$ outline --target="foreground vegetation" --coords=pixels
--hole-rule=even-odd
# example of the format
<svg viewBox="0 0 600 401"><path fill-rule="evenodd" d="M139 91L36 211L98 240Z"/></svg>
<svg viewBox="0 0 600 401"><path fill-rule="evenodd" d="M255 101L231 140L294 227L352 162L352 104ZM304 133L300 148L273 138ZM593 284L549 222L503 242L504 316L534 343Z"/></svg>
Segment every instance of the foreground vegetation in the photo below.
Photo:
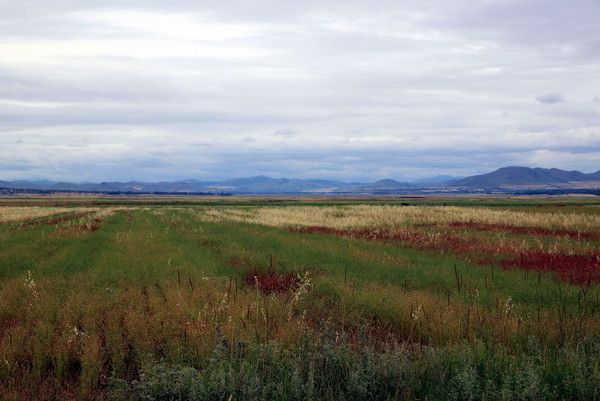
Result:
<svg viewBox="0 0 600 401"><path fill-rule="evenodd" d="M193 202L174 205L151 201L108 207L74 199L58 207L38 199L35 206L7 204L0 211L0 399L113 399L118 400L241 399L348 399L600 399L600 311L599 294L600 207L589 200L564 204L526 200L461 204L402 206L403 200L380 206L334 200L330 206L280 202L275 206L260 204L199 205Z"/></svg>

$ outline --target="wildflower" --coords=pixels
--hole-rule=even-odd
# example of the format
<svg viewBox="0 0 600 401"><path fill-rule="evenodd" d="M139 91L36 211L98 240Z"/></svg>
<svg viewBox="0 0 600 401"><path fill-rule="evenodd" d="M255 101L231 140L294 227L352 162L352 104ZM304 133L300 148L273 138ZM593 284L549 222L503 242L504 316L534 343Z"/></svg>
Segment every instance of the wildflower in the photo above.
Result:
<svg viewBox="0 0 600 401"><path fill-rule="evenodd" d="M81 329L74 325L67 324L66 326L67 330L68 338L68 343L70 344L75 341L85 336L85 333Z"/></svg>
<svg viewBox="0 0 600 401"><path fill-rule="evenodd" d="M181 307L182 305L182 294L180 289L178 289L176 293L177 295L177 300L176 305L177 307Z"/></svg>
<svg viewBox="0 0 600 401"><path fill-rule="evenodd" d="M28 270L28 276L25 280L25 286L30 289L34 290L36 288L36 284L33 278L32 278L30 270Z"/></svg>
<svg viewBox="0 0 600 401"><path fill-rule="evenodd" d="M421 305L419 305L416 309L412 311L411 316L414 322L421 320L424 316L424 313Z"/></svg>
<svg viewBox="0 0 600 401"><path fill-rule="evenodd" d="M508 296L505 302L505 310L504 308L505 313L507 316L510 315L511 312L514 306L514 304L513 300L511 296Z"/></svg>
<svg viewBox="0 0 600 401"><path fill-rule="evenodd" d="M33 305L35 298L36 300L38 295L37 290L37 285L35 281L32 277L30 272L28 269L28 276L25 280L24 284L26 288L30 291L31 291L32 298L30 298L29 302L29 306Z"/></svg>
<svg viewBox="0 0 600 401"><path fill-rule="evenodd" d="M221 301L217 307L216 305L215 311L217 312L221 312L229 308L228 301L227 303L229 295L227 291L225 291L221 300Z"/></svg>
<svg viewBox="0 0 600 401"><path fill-rule="evenodd" d="M308 270L306 271L303 277L299 275L298 276L299 285L294 295L294 302L298 302L300 298L303 294L307 292L311 285L310 279Z"/></svg>

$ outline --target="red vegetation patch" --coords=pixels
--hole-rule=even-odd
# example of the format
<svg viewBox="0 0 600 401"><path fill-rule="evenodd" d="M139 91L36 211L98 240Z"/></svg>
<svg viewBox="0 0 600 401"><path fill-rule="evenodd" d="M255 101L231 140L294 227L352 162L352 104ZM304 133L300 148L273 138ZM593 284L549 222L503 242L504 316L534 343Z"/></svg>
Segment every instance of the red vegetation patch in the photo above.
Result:
<svg viewBox="0 0 600 401"><path fill-rule="evenodd" d="M430 235L411 229L406 229L394 231L386 229L379 230L363 229L340 229L318 226L290 228L291 232L340 235L377 241L391 241L398 242L405 246L423 250L448 250L478 265L499 265L505 268L521 268L530 270L554 272L564 281L581 284L590 283L600 283L600 251L581 255L573 255L556 252L541 251L524 249L515 257L515 249L480 240L470 237L462 237L446 233Z"/></svg>
<svg viewBox="0 0 600 401"><path fill-rule="evenodd" d="M600 233L594 232L595 233L563 229L551 229L539 227L528 227L516 226L505 224L491 224L471 222L454 222L447 224L424 224L420 226L458 228L474 229L480 231L503 232L518 234L545 236L552 236L583 240L600 240Z"/></svg>
<svg viewBox="0 0 600 401"><path fill-rule="evenodd" d="M500 261L501 266L507 268L517 267L530 270L537 270L554 272L564 281L581 284L586 283L591 284L600 282L600 253L583 255L571 255L559 253L551 253L540 251L528 251L521 252L519 256Z"/></svg>
<svg viewBox="0 0 600 401"><path fill-rule="evenodd" d="M296 227L290 228L290 231L301 233L314 233L340 235L363 239L383 241L387 240L392 241L397 241L409 244L415 246L420 244L426 246L430 241L429 236L418 231L414 230L390 231L392 230L384 229L374 230L365 228L361 229L338 229L321 226L311 226L307 227Z"/></svg>
<svg viewBox="0 0 600 401"><path fill-rule="evenodd" d="M0 338L2 338L4 334L14 327L17 327L21 325L23 320L22 316L14 315L9 315L0 320Z"/></svg>
<svg viewBox="0 0 600 401"><path fill-rule="evenodd" d="M284 293L294 291L300 287L300 278L297 274L291 273L279 273L274 271L262 272L253 271L248 274L245 279L246 284L259 289L262 293L267 294Z"/></svg>

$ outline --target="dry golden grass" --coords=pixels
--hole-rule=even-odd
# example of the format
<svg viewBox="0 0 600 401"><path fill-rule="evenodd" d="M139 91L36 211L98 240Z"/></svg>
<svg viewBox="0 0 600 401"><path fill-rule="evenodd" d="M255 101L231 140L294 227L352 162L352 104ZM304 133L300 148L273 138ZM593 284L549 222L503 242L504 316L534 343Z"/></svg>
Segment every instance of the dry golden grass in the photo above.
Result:
<svg viewBox="0 0 600 401"><path fill-rule="evenodd" d="M214 221L227 220L240 221L273 226L325 226L335 228L389 228L417 224L440 224L455 222L470 222L488 224L506 224L519 227L535 227L589 231L597 231L600 226L600 216L569 213L544 213L513 211L485 208L442 206L382 206L358 205L352 206L324 207L320 206L284 207L259 207L250 209L228 208L209 208L198 213L201 219Z"/></svg>
<svg viewBox="0 0 600 401"><path fill-rule="evenodd" d="M81 370L79 377L81 388L95 389L111 372L127 377L132 365L141 364L148 355L159 355L170 360L185 360L209 354L223 341L233 344L270 341L276 339L283 344L292 344L307 330L306 322L298 313L299 294L286 294L266 296L253 289L244 287L227 278L208 277L186 281L180 285L170 280L156 281L154 285L120 288L109 286L100 288L92 283L88 274L83 273L72 277L69 291L63 291L60 280L28 276L7 280L0 285L0 356L0 381L12 381L11 377L28 377L41 381L48 375L55 377L59 386L67 382L75 371ZM0 384L0 399L4 386Z"/></svg>
<svg viewBox="0 0 600 401"><path fill-rule="evenodd" d="M103 219L110 216L115 212L124 208L120 207L100 208L95 208L79 207L75 208L57 207L41 207L35 206L17 207L8 206L4 207L0 207L0 223L7 223L18 222L27 220L47 217L60 214L69 213L94 212L85 218L94 218Z"/></svg>
<svg viewBox="0 0 600 401"><path fill-rule="evenodd" d="M78 236L87 235L94 232L100 228L106 218L112 216L116 211L124 209L122 208L104 208L85 214L78 218L72 219L59 226L55 232L55 234L60 236L65 235L74 235Z"/></svg>
<svg viewBox="0 0 600 401"><path fill-rule="evenodd" d="M45 207L39 207L35 206L29 207L12 207L0 207L0 223L13 222L36 218L44 217L67 212L74 210L69 208Z"/></svg>
<svg viewBox="0 0 600 401"><path fill-rule="evenodd" d="M554 312L543 310L541 316L525 311L508 299L499 299L496 307L487 308L419 290L402 290L392 285L372 284L356 287L323 277L317 290L308 286L297 294L266 295L226 278L208 277L178 284L176 280L158 280L152 285L118 287L94 285L88 272L72 276L68 291L63 292L60 280L50 278L20 277L5 281L0 288L0 371L0 379L12 382L10 378L27 377L41 382L47 377L55 377L57 386L63 386L77 371L80 388L93 390L112 373L128 378L132 366L137 366L152 355L171 360L183 361L206 357L220 344L232 346L273 341L286 345L294 344L305 333L320 322L328 321L336 328L357 332L366 326L376 335L429 344L461 343L465 340L485 340L510 346L533 335L548 344L577 340L581 334L598 336L598 315L580 315L560 317ZM330 303L326 309L317 300L323 292L323 285L338 294L337 302Z"/></svg>
<svg viewBox="0 0 600 401"><path fill-rule="evenodd" d="M464 340L490 341L510 346L531 337L537 338L549 344L567 341L575 341L584 336L597 337L600 333L600 319L597 315L573 314L562 316L554 311L546 309L535 310L524 308L509 297L495 300L494 304L487 307L477 304L477 300L480 296L477 289L469 288L465 302L458 299L449 299L442 295L420 290L401 290L398 286L381 284L364 284L357 287L325 279L329 288L334 289L340 296L338 305L322 318L337 320L344 326L361 325L365 324L363 318L370 319L377 317L373 326L376 330L388 331L398 338L414 342L437 344L459 343ZM319 313L312 310L309 315Z"/></svg>

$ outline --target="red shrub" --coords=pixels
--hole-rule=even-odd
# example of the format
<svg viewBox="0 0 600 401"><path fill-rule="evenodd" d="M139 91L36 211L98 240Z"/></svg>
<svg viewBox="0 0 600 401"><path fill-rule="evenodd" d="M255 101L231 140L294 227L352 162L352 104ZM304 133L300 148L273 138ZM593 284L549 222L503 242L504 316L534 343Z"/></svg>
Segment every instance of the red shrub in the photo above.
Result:
<svg viewBox="0 0 600 401"><path fill-rule="evenodd" d="M245 281L247 285L258 288L263 294L286 293L284 292L294 291L300 287L300 277L294 273L280 273L273 271L262 272L254 271L247 274Z"/></svg>

